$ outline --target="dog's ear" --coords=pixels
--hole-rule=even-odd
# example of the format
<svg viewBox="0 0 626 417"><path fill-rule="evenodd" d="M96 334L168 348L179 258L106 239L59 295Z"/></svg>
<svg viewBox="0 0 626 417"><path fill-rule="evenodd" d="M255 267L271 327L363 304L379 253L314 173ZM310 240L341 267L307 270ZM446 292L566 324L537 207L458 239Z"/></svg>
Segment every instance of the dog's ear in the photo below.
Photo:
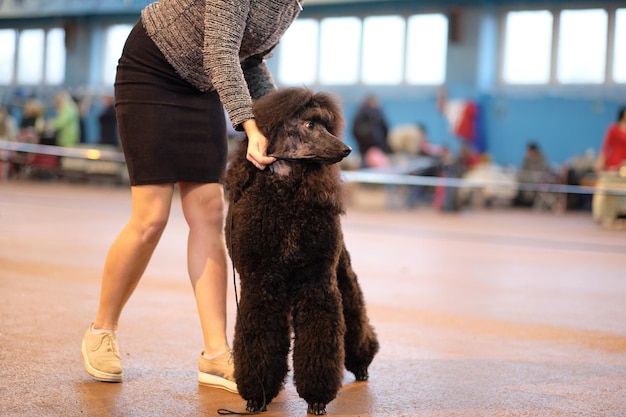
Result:
<svg viewBox="0 0 626 417"><path fill-rule="evenodd" d="M254 102L253 109L258 129L269 139L275 136L285 123L285 122L294 118L299 111L309 103L314 95L313 91L309 89L292 87L275 90L267 94Z"/></svg>
<svg viewBox="0 0 626 417"><path fill-rule="evenodd" d="M328 93L321 92L313 95L312 100L320 110L319 114L328 131L333 135L337 137L342 137L343 130L345 125L343 114L338 98Z"/></svg>

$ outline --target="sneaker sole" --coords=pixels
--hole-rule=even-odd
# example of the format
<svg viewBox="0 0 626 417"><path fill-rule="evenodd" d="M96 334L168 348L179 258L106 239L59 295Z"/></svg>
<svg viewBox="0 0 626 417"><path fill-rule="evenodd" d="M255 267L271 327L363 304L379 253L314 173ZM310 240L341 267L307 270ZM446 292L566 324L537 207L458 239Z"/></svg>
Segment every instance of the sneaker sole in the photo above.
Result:
<svg viewBox="0 0 626 417"><path fill-rule="evenodd" d="M93 378L99 381L104 382L122 382L123 373L119 374L113 374L104 372L96 369L91 366L88 359L86 351L86 346L83 340L81 349L81 353L83 360L85 371Z"/></svg>
<svg viewBox="0 0 626 417"><path fill-rule="evenodd" d="M215 388L222 389L235 394L239 394L236 383L225 378L205 373L198 371L198 380L199 384L205 386Z"/></svg>

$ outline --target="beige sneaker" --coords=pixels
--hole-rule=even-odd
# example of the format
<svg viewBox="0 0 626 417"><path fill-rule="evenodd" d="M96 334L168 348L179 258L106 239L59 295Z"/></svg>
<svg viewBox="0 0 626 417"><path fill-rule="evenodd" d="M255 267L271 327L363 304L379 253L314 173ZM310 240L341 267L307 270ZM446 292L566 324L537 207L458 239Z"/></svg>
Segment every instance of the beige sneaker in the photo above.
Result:
<svg viewBox="0 0 626 417"><path fill-rule="evenodd" d="M116 336L114 332L92 333L93 326L93 322L86 332L82 342L82 347L81 351L86 372L92 377L97 380L107 382L121 382L123 374L122 363L118 347Z"/></svg>
<svg viewBox="0 0 626 417"><path fill-rule="evenodd" d="M232 352L229 350L212 359L207 359L201 353L198 364L199 369L198 376L198 380L201 385L222 389L234 393L238 393L237 385L234 381L234 369Z"/></svg>

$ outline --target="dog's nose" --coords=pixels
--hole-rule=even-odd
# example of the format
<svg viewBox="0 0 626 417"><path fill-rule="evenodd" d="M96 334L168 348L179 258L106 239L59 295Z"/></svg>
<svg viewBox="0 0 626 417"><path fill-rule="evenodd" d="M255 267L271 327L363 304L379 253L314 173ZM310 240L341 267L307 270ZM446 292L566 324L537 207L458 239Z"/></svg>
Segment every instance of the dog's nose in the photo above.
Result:
<svg viewBox="0 0 626 417"><path fill-rule="evenodd" d="M352 151L351 147L348 146L347 145L343 151L343 155L344 157L348 156L351 152Z"/></svg>

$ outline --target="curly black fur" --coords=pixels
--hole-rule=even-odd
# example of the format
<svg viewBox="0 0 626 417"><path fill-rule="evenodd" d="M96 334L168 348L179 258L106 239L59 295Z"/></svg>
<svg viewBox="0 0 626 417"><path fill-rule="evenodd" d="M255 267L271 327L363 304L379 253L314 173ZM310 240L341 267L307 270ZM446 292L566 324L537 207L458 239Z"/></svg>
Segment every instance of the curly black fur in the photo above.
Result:
<svg viewBox="0 0 626 417"><path fill-rule="evenodd" d="M249 412L263 410L282 388L288 371L288 356L293 332L293 356L294 382L300 396L307 402L310 414L325 414L325 406L334 399L341 386L344 366L360 381L368 379L368 367L379 348L376 335L367 318L364 299L343 240L340 217L344 210L338 162L351 151L338 137L343 129L343 117L339 106L332 96L293 87L272 92L255 102L255 116L258 126L268 139L268 153L279 160L262 172L245 159L247 140L243 141L231 159L225 182L229 205L226 226L226 236L229 252L240 278L241 291L234 338L235 376L240 395L246 400Z"/></svg>

